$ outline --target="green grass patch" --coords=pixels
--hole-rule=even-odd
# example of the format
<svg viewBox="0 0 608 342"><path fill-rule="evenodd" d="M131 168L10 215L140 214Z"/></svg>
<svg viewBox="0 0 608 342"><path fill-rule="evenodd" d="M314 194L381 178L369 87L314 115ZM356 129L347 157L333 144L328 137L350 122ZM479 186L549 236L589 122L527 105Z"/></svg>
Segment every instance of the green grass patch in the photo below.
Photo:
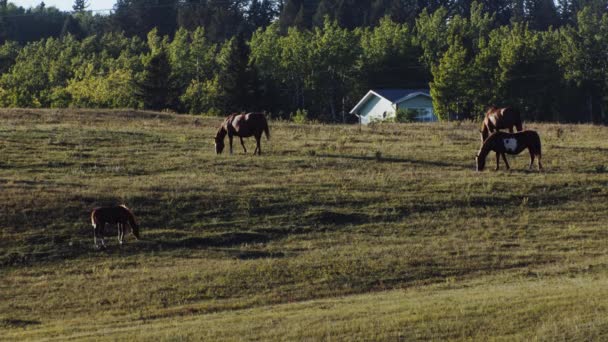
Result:
<svg viewBox="0 0 608 342"><path fill-rule="evenodd" d="M510 157L512 170L474 172L474 157L480 145L476 123L392 124L370 126L271 124L272 141L262 140L263 156L245 155L235 140L235 155L214 155L213 136L222 119L144 112L77 110L0 110L0 299L0 334L10 339L150 339L269 340L326 339L339 340L518 339L603 339L608 333L605 304L607 271L608 178L607 127L587 125L526 124L541 134L545 172L527 171L527 155ZM119 247L114 234L107 238L108 250L94 249L89 214L94 206L127 203L141 223L142 241L127 237L127 244ZM254 139L246 139L249 150L253 152Z"/></svg>

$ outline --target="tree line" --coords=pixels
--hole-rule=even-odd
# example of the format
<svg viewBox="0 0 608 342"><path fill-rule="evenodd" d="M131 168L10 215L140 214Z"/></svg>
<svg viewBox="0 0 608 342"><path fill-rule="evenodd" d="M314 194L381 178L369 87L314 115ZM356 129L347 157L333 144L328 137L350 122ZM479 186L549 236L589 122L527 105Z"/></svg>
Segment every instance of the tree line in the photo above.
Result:
<svg viewBox="0 0 608 342"><path fill-rule="evenodd" d="M340 122L354 119L346 113L371 88L430 88L435 108L441 120L455 115L477 118L489 104L520 107L527 120L593 121L603 123L608 81L608 2L596 0L560 0L557 7L552 0L491 1L331 0L246 1L242 0L200 0L172 1L119 0L109 16L86 11L86 1L76 0L73 12L67 13L41 5L27 10L0 0L0 107L83 107L168 109L180 112L216 114L238 111L264 110L277 117L290 118L294 113L325 122Z"/></svg>

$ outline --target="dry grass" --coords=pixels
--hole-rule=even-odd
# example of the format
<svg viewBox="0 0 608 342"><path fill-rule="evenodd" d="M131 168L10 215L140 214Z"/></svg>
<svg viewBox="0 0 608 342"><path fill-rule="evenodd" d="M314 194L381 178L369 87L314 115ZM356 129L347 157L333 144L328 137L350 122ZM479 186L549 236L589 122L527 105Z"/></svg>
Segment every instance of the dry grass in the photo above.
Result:
<svg viewBox="0 0 608 342"><path fill-rule="evenodd" d="M271 142L263 141L264 157L244 156L236 143L234 155L214 156L212 140L219 119L144 112L75 110L3 110L0 116L0 299L0 335L10 339L158 339L198 338L235 340L366 339L603 339L608 333L606 295L608 219L608 153L607 128L587 125L527 124L541 134L546 172L526 171L527 155L512 158L512 171L474 173L474 156L478 146L477 124L467 123L384 125L369 127L271 123ZM127 203L142 223L143 242L132 240L120 249L113 238L107 251L94 250L88 214L92 206Z"/></svg>

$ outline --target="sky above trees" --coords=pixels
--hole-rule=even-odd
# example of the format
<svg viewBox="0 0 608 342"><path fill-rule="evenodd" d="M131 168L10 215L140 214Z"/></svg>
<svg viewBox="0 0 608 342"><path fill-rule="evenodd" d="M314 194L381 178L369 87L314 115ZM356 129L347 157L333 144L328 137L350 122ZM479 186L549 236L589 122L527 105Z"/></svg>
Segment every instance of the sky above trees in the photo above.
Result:
<svg viewBox="0 0 608 342"><path fill-rule="evenodd" d="M112 9L116 1L114 0L89 0L88 3L89 5L88 10L103 10ZM71 11L73 6L74 2L73 0L45 0L44 2L46 6L52 6L57 8L63 11ZM42 0L13 0L9 1L17 5L26 8L38 6Z"/></svg>

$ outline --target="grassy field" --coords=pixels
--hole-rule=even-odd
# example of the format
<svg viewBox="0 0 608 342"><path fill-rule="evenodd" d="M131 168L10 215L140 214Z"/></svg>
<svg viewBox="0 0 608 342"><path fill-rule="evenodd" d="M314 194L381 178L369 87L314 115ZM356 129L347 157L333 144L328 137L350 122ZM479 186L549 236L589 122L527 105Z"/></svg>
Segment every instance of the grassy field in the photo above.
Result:
<svg viewBox="0 0 608 342"><path fill-rule="evenodd" d="M527 123L541 134L545 172L527 171L528 153L510 159L512 170L474 172L474 158L479 146L478 126L473 123L390 124L367 127L332 125L298 125L271 121L271 141L262 141L263 156L244 155L237 142L234 155L214 155L212 138L221 119L145 112L78 110L23 110L0 110L0 340L69 340L73 339L208 340L606 340L608 334L608 127ZM119 246L113 233L106 250L94 249L89 213L94 206L126 203L140 220L143 241L128 237L126 245ZM495 159L490 154L487 164L491 170ZM253 139L246 140L251 153L254 147Z"/></svg>

